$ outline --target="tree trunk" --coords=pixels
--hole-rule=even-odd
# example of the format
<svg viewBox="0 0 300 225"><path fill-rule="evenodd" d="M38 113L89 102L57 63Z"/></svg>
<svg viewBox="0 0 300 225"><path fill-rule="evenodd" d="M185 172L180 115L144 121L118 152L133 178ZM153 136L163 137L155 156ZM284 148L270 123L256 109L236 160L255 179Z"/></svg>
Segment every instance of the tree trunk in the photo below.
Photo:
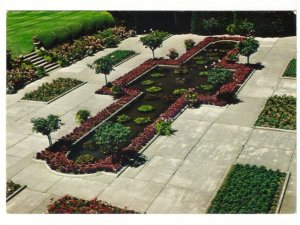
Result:
<svg viewBox="0 0 300 225"><path fill-rule="evenodd" d="M107 75L105 74L104 73L105 77L105 82L107 86L108 81L107 83Z"/></svg>
<svg viewBox="0 0 300 225"><path fill-rule="evenodd" d="M47 136L49 142L50 148L52 145L52 140L50 134L48 135Z"/></svg>
<svg viewBox="0 0 300 225"><path fill-rule="evenodd" d="M250 56L247 56L247 64L249 64L250 58Z"/></svg>
<svg viewBox="0 0 300 225"><path fill-rule="evenodd" d="M152 50L153 60L155 56L154 55L154 50Z"/></svg>

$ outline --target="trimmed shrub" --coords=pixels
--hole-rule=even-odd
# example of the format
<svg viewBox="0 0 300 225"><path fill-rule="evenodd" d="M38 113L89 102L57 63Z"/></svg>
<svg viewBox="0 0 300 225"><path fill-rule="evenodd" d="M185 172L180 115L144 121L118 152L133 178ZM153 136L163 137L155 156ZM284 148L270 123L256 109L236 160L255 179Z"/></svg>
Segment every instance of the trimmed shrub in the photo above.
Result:
<svg viewBox="0 0 300 225"><path fill-rule="evenodd" d="M155 82L152 80L145 80L140 83L145 86L150 85L151 85Z"/></svg>
<svg viewBox="0 0 300 225"><path fill-rule="evenodd" d="M90 111L83 109L81 110L80 110L76 113L75 117L76 121L80 124L87 120L91 115Z"/></svg>
<svg viewBox="0 0 300 225"><path fill-rule="evenodd" d="M49 32L40 32L35 35L36 38L41 42L42 46L46 48L50 48L52 46L57 44L57 37L55 32L51 31Z"/></svg>
<svg viewBox="0 0 300 225"><path fill-rule="evenodd" d="M149 117L139 117L135 119L134 122L139 125L142 124L146 124L151 122L151 118Z"/></svg>
<svg viewBox="0 0 300 225"><path fill-rule="evenodd" d="M88 154L83 154L85 155L80 155L75 161L75 162L80 164L81 163L88 163L94 161L94 157L92 155Z"/></svg>
<svg viewBox="0 0 300 225"><path fill-rule="evenodd" d="M143 105L139 107L138 106L138 111L141 112L150 112L154 110L155 108L153 106L149 105Z"/></svg>
<svg viewBox="0 0 300 225"><path fill-rule="evenodd" d="M117 117L117 122L120 123L125 123L131 120L131 117L125 114L122 114Z"/></svg>
<svg viewBox="0 0 300 225"><path fill-rule="evenodd" d="M157 86L154 86L147 88L146 91L154 93L160 92L162 89L162 88Z"/></svg>

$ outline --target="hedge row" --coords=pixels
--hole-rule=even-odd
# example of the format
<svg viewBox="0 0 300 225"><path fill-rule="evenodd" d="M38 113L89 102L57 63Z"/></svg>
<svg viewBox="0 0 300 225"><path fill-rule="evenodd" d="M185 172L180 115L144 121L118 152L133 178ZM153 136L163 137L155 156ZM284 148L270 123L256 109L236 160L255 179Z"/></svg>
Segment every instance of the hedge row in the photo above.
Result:
<svg viewBox="0 0 300 225"><path fill-rule="evenodd" d="M45 48L49 48L61 43L80 37L80 36L90 34L103 28L108 27L113 25L115 21L113 17L110 13L106 12L99 12L99 15L89 18L84 19L81 23L75 23L71 25L69 25L65 27L61 27L53 28L52 31L46 31L37 33L37 34L33 36L38 39Z"/></svg>

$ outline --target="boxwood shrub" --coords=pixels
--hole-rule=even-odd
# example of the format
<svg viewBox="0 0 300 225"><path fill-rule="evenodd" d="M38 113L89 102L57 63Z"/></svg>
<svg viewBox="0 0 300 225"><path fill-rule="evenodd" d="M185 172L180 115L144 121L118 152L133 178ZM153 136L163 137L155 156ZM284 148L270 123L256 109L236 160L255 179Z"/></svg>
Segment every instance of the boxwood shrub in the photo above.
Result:
<svg viewBox="0 0 300 225"><path fill-rule="evenodd" d="M289 63L283 75L285 77L296 77L296 59L292 59Z"/></svg>

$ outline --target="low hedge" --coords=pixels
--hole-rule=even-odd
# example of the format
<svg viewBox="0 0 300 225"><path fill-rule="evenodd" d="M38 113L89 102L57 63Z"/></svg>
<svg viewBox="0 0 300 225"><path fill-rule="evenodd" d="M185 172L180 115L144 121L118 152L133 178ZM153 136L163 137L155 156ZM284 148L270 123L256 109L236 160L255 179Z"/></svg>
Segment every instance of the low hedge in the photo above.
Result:
<svg viewBox="0 0 300 225"><path fill-rule="evenodd" d="M102 28L108 27L113 25L115 21L114 20L113 16L108 12L99 12L99 15L91 18L88 18L84 19L81 23L77 23L65 27L61 27L53 28L52 31L48 31L38 32L34 35L41 43L45 48L49 48L79 36L84 35L90 34Z"/></svg>
<svg viewBox="0 0 300 225"><path fill-rule="evenodd" d="M110 60L113 65L115 65L132 56L135 54L136 54L136 52L131 50L117 50L113 52L96 60L95 60L93 64L97 64L101 62L103 59L107 59Z"/></svg>

